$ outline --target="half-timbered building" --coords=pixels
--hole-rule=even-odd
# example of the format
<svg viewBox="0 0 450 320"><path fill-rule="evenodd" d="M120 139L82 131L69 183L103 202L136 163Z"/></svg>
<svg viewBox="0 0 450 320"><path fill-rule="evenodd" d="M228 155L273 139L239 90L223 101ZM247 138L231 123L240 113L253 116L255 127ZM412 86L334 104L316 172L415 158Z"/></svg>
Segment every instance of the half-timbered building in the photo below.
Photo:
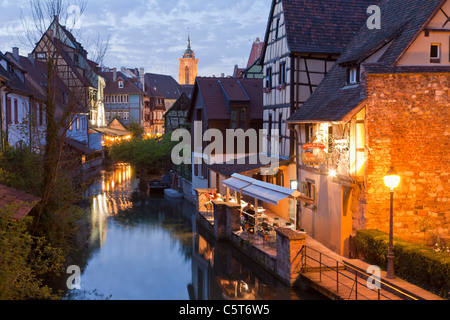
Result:
<svg viewBox="0 0 450 320"><path fill-rule="evenodd" d="M449 43L450 29L449 18L450 0L386 0L381 3L381 29L371 29L364 23L336 64L306 103L291 116L287 123L296 129L299 155L297 164L298 182L302 192L314 198L316 204L302 206L299 223L309 234L333 250L344 255L351 255L350 236L360 229L377 229L389 232L389 189L384 185L383 178L391 166L395 167L402 181L396 192L394 235L407 240L426 242L435 240L440 237L448 237L450 211L445 194L449 193L448 169L449 157L445 148L449 145L448 114L450 103L448 88L450 73Z"/></svg>
<svg viewBox="0 0 450 320"><path fill-rule="evenodd" d="M272 156L280 157L283 161L290 160L289 164L278 168L278 172L273 175L269 174L265 176L266 182L278 184L284 187L297 189L297 181L295 165L296 157L295 138L295 131L290 130L286 122L292 114L299 110L315 90L332 67L363 22L368 18L367 9L374 1L367 0L357 1L348 0L328 1L286 0L273 0L270 11L261 59L264 77L264 127L267 137L264 152ZM294 212L290 217L294 222L296 209L291 208L293 202L284 206L270 208L275 211L285 211Z"/></svg>
<svg viewBox="0 0 450 320"><path fill-rule="evenodd" d="M79 119L86 118L86 124L88 120L91 127L102 127L106 126L103 100L103 87L105 84L96 72L97 66L95 63L88 59L88 53L67 29L59 23L59 19L56 15L49 27L38 42L32 53L35 60L47 62L52 58L53 64L53 71L64 83L69 90L66 94L67 101L71 101L67 105L65 112L68 113L68 123L74 123ZM86 137L88 134L88 125L86 125Z"/></svg>

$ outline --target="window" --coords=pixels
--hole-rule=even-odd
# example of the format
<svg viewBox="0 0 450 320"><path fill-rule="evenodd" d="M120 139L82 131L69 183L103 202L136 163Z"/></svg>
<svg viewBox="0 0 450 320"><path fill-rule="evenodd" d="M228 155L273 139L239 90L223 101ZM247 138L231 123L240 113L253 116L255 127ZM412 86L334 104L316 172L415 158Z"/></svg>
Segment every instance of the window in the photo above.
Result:
<svg viewBox="0 0 450 320"><path fill-rule="evenodd" d="M280 24L280 20L278 17L276 24L275 36L275 40L277 40L279 37L279 30Z"/></svg>
<svg viewBox="0 0 450 320"><path fill-rule="evenodd" d="M440 53L440 44L431 44L430 53L430 62L433 63L440 63L441 54Z"/></svg>
<svg viewBox="0 0 450 320"><path fill-rule="evenodd" d="M241 129L246 130L247 114L246 108L244 107L240 107L242 108L233 108L231 111L231 129Z"/></svg>
<svg viewBox="0 0 450 320"><path fill-rule="evenodd" d="M47 58L47 54L45 53L37 53L36 56L37 59L45 59Z"/></svg>
<svg viewBox="0 0 450 320"><path fill-rule="evenodd" d="M82 130L86 130L86 118L83 118L82 121Z"/></svg>
<svg viewBox="0 0 450 320"><path fill-rule="evenodd" d="M266 77L265 81L266 85L265 87L268 88L272 88L272 69L273 68L269 67L266 72Z"/></svg>
<svg viewBox="0 0 450 320"><path fill-rule="evenodd" d="M272 114L269 114L268 132L268 136L270 140L270 138L272 133L273 125L273 118Z"/></svg>
<svg viewBox="0 0 450 320"><path fill-rule="evenodd" d="M8 98L7 101L7 113L6 111L7 115L6 115L7 117L7 122L8 124L12 124L12 105L11 98Z"/></svg>
<svg viewBox="0 0 450 320"><path fill-rule="evenodd" d="M118 83L119 88L124 88L124 82L121 80L119 80Z"/></svg>
<svg viewBox="0 0 450 320"><path fill-rule="evenodd" d="M279 115L278 127L279 129L279 138L281 139L283 134L282 131L283 116L281 112Z"/></svg>
<svg viewBox="0 0 450 320"><path fill-rule="evenodd" d="M360 80L359 72L359 68L357 67L353 67L348 69L348 84L355 84L359 82Z"/></svg>
<svg viewBox="0 0 450 320"><path fill-rule="evenodd" d="M76 123L76 130L80 130L80 120L77 116Z"/></svg>
<svg viewBox="0 0 450 320"><path fill-rule="evenodd" d="M129 120L130 118L130 112L128 111L124 111L123 115L124 119L125 120Z"/></svg>
<svg viewBox="0 0 450 320"><path fill-rule="evenodd" d="M19 123L19 114L18 105L18 101L16 98L14 101L14 123L17 124Z"/></svg>
<svg viewBox="0 0 450 320"><path fill-rule="evenodd" d="M305 143L309 143L313 137L314 135L314 125L310 124L305 125L306 137Z"/></svg>
<svg viewBox="0 0 450 320"><path fill-rule="evenodd" d="M310 180L306 180L306 181L302 183L302 193L307 197L311 199L316 200L316 186L314 181Z"/></svg>
<svg viewBox="0 0 450 320"><path fill-rule="evenodd" d="M190 72L189 74L189 69L186 65L185 72L185 83L188 84L189 82Z"/></svg>
<svg viewBox="0 0 450 320"><path fill-rule="evenodd" d="M279 83L280 85L285 84L286 84L287 81L286 76L286 63L284 62L283 61L280 65Z"/></svg>

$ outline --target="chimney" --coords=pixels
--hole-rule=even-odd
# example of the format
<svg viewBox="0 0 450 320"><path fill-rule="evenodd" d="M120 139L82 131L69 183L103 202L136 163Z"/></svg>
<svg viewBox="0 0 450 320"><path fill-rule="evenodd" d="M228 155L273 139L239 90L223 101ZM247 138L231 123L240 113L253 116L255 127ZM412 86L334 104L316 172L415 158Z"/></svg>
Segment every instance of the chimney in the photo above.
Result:
<svg viewBox="0 0 450 320"><path fill-rule="evenodd" d="M19 48L17 47L13 47L12 50L13 58L14 56L15 60L19 61Z"/></svg>
<svg viewBox="0 0 450 320"><path fill-rule="evenodd" d="M116 82L117 78L117 69L115 68L113 68L113 82Z"/></svg>
<svg viewBox="0 0 450 320"><path fill-rule="evenodd" d="M141 86L142 90L145 90L145 69L142 67L141 66L139 73Z"/></svg>
<svg viewBox="0 0 450 320"><path fill-rule="evenodd" d="M221 73L221 77L224 78L225 77L224 73Z"/></svg>
<svg viewBox="0 0 450 320"><path fill-rule="evenodd" d="M28 59L33 66L34 66L34 56L31 52L29 55L28 53Z"/></svg>

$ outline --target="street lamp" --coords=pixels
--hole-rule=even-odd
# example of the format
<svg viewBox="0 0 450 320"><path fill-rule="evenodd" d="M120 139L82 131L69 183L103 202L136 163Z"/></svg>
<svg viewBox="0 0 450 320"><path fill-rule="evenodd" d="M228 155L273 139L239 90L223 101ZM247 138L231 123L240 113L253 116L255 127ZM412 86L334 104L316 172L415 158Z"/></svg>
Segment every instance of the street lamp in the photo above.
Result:
<svg viewBox="0 0 450 320"><path fill-rule="evenodd" d="M394 261L393 238L393 203L394 189L399 185L400 181L400 177L392 166L384 178L385 185L390 188L390 224L389 239L389 243L387 259L387 273L386 277L389 279L395 279L394 266Z"/></svg>

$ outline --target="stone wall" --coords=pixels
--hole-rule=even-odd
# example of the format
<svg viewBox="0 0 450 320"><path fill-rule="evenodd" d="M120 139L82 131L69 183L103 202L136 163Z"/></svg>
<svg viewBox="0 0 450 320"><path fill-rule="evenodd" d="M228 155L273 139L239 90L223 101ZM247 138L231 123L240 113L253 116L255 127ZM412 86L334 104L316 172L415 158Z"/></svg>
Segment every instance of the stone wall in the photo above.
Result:
<svg viewBox="0 0 450 320"><path fill-rule="evenodd" d="M388 169L393 165L401 177L400 186L395 190L394 203L394 234L402 239L429 244L434 243L439 237L448 238L450 234L450 159L449 86L450 74L440 73L427 74L394 74L372 75L367 76L366 132L367 162L365 198L367 202L365 221L367 229L377 228L388 233L389 221L389 190L384 184L383 178Z"/></svg>

